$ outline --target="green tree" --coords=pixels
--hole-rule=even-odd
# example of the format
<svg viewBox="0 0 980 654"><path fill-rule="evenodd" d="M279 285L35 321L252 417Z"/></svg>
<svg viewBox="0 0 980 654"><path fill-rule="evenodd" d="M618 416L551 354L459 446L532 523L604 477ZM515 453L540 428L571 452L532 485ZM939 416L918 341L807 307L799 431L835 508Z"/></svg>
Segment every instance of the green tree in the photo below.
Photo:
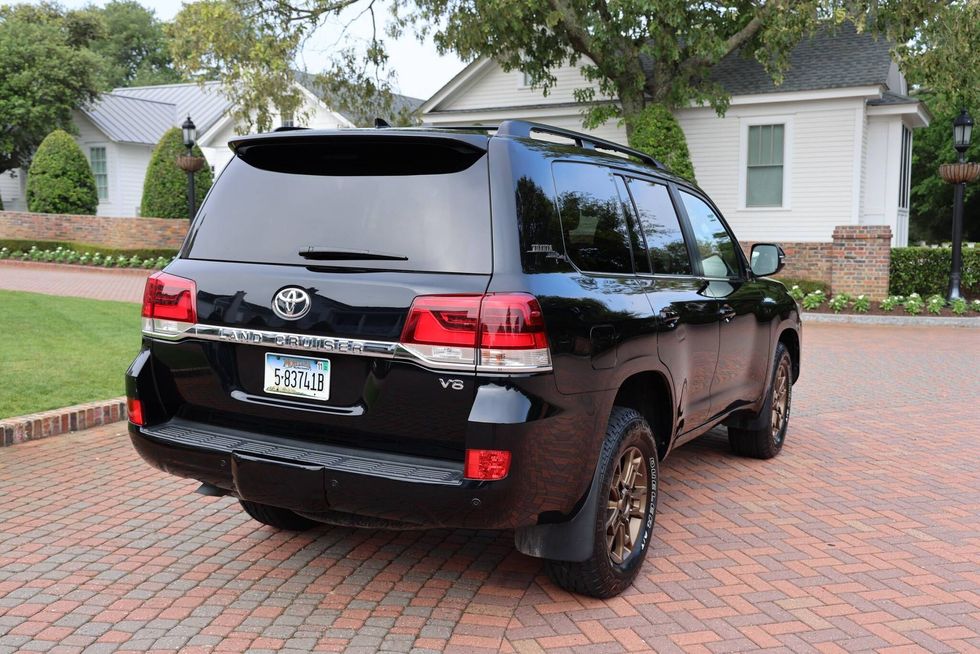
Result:
<svg viewBox="0 0 980 654"><path fill-rule="evenodd" d="M454 52L467 61L480 56L493 57L506 70L522 69L545 94L556 84L555 69L567 64L578 64L590 85L576 90L575 98L587 105L583 123L590 128L614 118L624 121L628 138L634 146L634 131L646 106L656 105L669 110L695 103L710 105L721 115L728 108L729 96L721 86L711 81L711 68L735 50L760 62L778 83L787 65L790 51L801 39L821 26L852 20L862 29L872 29L905 42L925 18L946 5L926 0L720 0L709 2L686 0L393 0L393 21L389 37L411 28L422 38L432 37L439 50ZM375 21L373 0L236 0L237 15L252 26L250 32L279 35L289 40L278 52L249 49L246 67L251 77L219 66L216 70L229 87L243 83L255 86L275 72L281 59L293 60L298 45L326 19L339 17L344 10L359 6ZM390 92L389 64L382 39L376 32L360 57L351 57L342 48L328 76L362 84L366 73L377 91ZM211 50L220 50L240 40L235 29L220 29L197 26ZM661 124L673 121L663 111ZM208 49L198 46L199 56ZM175 53L177 59L193 60Z"/></svg>
<svg viewBox="0 0 980 654"><path fill-rule="evenodd" d="M239 131L250 131L253 127L261 131L270 130L275 112L302 120L302 93L295 85L295 75L292 65L303 35L302 31L279 30L242 12L235 0L201 0L186 5L166 29L177 70L189 78L204 81L219 77L234 109L233 114Z"/></svg>
<svg viewBox="0 0 980 654"><path fill-rule="evenodd" d="M951 238L953 201L953 186L945 182L938 174L938 167L943 163L951 163L957 160L958 155L952 145L952 121L959 112L954 101L937 101L932 94L925 94L922 98L928 106L935 107L933 120L927 128L915 130L913 137L910 204L909 238L911 243L923 241L930 243L949 242ZM973 183L966 186L965 205L964 238L968 241L980 241L980 184ZM967 153L968 160L980 161L980 139L974 138Z"/></svg>
<svg viewBox="0 0 980 654"><path fill-rule="evenodd" d="M100 59L86 48L98 31L98 25L74 13L67 21L48 5L0 6L0 173L15 168L28 166L35 150L47 134L54 129L74 130L71 118L73 109L94 99L104 86L100 73Z"/></svg>
<svg viewBox="0 0 980 654"><path fill-rule="evenodd" d="M33 158L28 174L26 192L28 209L33 212L94 215L98 206L98 199L95 180L88 160L71 135L62 130L55 130L42 141Z"/></svg>
<svg viewBox="0 0 980 654"><path fill-rule="evenodd" d="M90 7L86 12L102 25L101 34L91 42L90 49L104 59L105 75L110 87L171 83L181 81L181 77L173 67L162 23L156 17L153 11L132 0L112 0L103 7Z"/></svg>
<svg viewBox="0 0 980 654"><path fill-rule="evenodd" d="M141 216L164 218L188 218L187 198L188 188L187 173L176 166L176 158L187 153L182 140L182 131L178 128L172 128L163 135L154 150L145 177L141 207ZM213 182L213 174L206 161L204 167L195 174L195 187L196 207L200 205ZM203 156L196 144L192 153L199 158Z"/></svg>

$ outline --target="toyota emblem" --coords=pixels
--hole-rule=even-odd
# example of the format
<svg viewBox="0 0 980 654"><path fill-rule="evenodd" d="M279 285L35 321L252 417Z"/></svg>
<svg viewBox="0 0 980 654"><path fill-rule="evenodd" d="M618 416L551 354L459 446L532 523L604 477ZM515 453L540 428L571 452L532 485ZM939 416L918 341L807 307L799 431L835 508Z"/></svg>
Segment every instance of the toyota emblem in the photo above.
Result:
<svg viewBox="0 0 980 654"><path fill-rule="evenodd" d="M303 289L296 287L288 287L280 290L274 297L272 307L275 314L281 318L287 320L296 320L301 318L309 312L312 303L310 295Z"/></svg>

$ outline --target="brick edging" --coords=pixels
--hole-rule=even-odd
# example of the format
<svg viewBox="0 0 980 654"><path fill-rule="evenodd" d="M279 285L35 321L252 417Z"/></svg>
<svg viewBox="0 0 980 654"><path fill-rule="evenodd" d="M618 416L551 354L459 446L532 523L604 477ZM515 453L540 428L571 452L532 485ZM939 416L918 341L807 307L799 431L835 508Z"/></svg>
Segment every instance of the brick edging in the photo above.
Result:
<svg viewBox="0 0 980 654"><path fill-rule="evenodd" d="M0 261L0 265L6 265L31 269L50 270L58 270L68 272L82 271L93 272L102 272L115 274L146 277L157 270L155 269L129 268L115 268L61 263L26 261L19 261L6 259Z"/></svg>
<svg viewBox="0 0 980 654"><path fill-rule="evenodd" d="M871 315L812 313L804 312L802 318L804 325L808 323L841 324L857 324L924 327L935 327L980 328L980 318L972 317L909 316L893 316Z"/></svg>
<svg viewBox="0 0 980 654"><path fill-rule="evenodd" d="M0 447L8 446L32 440L36 440L120 421L127 417L125 396L108 400L103 400L22 416L0 419Z"/></svg>

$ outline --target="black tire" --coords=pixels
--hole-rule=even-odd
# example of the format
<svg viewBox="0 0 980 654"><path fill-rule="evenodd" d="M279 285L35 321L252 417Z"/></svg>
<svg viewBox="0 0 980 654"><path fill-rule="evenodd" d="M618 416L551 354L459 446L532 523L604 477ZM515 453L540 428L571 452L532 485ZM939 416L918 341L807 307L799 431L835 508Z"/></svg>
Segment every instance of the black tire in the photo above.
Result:
<svg viewBox="0 0 980 654"><path fill-rule="evenodd" d="M250 517L263 524L277 529L293 531L304 531L318 524L287 509L261 504L246 500L239 500L242 507Z"/></svg>
<svg viewBox="0 0 980 654"><path fill-rule="evenodd" d="M601 494L595 516L595 535L592 555L586 561L574 562L547 560L545 564L548 574L556 584L569 591L598 598L609 598L617 595L631 585L638 573L648 550L656 514L658 491L659 467L656 445L652 431L646 420L635 410L617 406L612 410L599 460ZM620 473L623 457L636 456L635 449L642 457L641 468L633 476L634 482L640 479L641 472L646 475L645 506L636 536L629 538L632 544L628 555L618 563L613 552L617 548L616 529L609 524L619 525L622 511L608 506L618 498L632 508L632 500L621 494L613 486L614 481L623 477ZM628 516L621 534L625 537L629 525L633 524ZM609 529L614 532L612 544L609 539ZM639 497L630 493L631 498Z"/></svg>
<svg viewBox="0 0 980 654"><path fill-rule="evenodd" d="M737 455L761 459L774 458L782 449L788 428L792 401L792 361L788 351L782 343L777 343L773 368L766 400L760 413L750 423L750 428L728 427L729 441L733 452Z"/></svg>

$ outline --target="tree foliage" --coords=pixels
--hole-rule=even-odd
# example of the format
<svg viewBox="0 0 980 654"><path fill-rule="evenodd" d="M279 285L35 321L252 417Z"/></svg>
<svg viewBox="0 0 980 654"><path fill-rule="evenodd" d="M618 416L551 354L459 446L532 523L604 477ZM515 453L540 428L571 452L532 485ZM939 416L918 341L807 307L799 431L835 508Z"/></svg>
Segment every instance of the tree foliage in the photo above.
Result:
<svg viewBox="0 0 980 654"><path fill-rule="evenodd" d="M28 174L26 189L27 205L31 212L94 215L99 204L95 181L89 162L73 137L63 130L55 130L42 141L33 158Z"/></svg>
<svg viewBox="0 0 980 654"><path fill-rule="evenodd" d="M143 6L135 0L112 0L102 7L91 7L86 10L101 26L101 34L91 42L90 49L104 60L104 74L110 87L160 84L178 82L182 79L173 66L165 36L162 22L157 19L153 11Z"/></svg>
<svg viewBox="0 0 980 654"><path fill-rule="evenodd" d="M300 121L304 116L301 111L303 100L302 92L296 88L292 65L303 35L303 30L289 31L275 28L275 19L258 20L244 12L234 0L200 0L185 6L166 30L177 69L187 77L201 81L219 78L223 81L224 91L231 101L238 128L243 131L271 129L275 114L292 115Z"/></svg>
<svg viewBox="0 0 980 654"><path fill-rule="evenodd" d="M170 218L188 218L187 198L188 188L187 173L176 166L176 157L186 154L181 130L173 127L163 135L154 150L147 168L141 204L141 215L147 217ZM199 207L213 182L213 174L206 161L204 167L195 174L195 206ZM199 148L195 145L193 151L194 156L203 156Z"/></svg>
<svg viewBox="0 0 980 654"><path fill-rule="evenodd" d="M937 99L934 94L924 94L922 99L931 107L935 107L933 119L928 127L915 130L913 136L909 230L910 242L943 243L951 240L953 201L953 186L944 181L938 174L938 167L943 163L951 163L957 160L958 154L952 146L952 121L959 112L957 101ZM966 184L964 220L964 239L968 241L980 241L980 183ZM980 139L975 136L967 153L968 160L980 161Z"/></svg>
<svg viewBox="0 0 980 654"><path fill-rule="evenodd" d="M93 99L104 86L99 57L86 48L99 33L98 23L77 12L62 14L58 8L43 4L7 6L0 7L0 172L28 165L35 150L47 134L54 129L74 130L70 115L72 110Z"/></svg>
<svg viewBox="0 0 980 654"><path fill-rule="evenodd" d="M695 177L684 133L673 114L662 105L651 104L637 115L628 119L631 124L631 145L657 159L675 174L693 181Z"/></svg>

